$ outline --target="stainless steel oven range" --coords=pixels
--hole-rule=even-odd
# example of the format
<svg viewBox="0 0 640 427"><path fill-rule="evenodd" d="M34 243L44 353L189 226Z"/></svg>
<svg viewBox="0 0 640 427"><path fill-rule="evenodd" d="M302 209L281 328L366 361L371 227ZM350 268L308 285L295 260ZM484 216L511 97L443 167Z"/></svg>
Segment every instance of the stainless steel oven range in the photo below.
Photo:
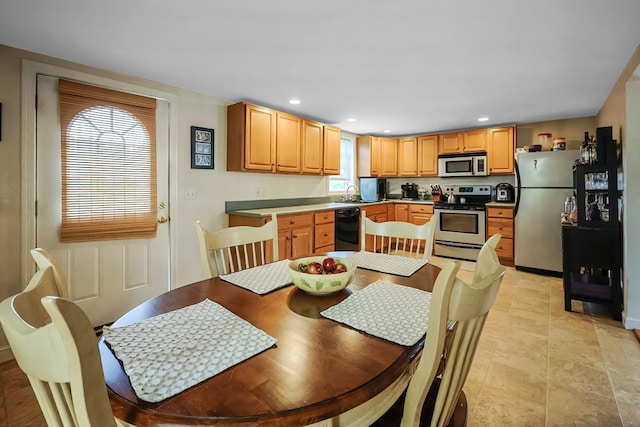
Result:
<svg viewBox="0 0 640 427"><path fill-rule="evenodd" d="M478 253L486 239L485 204L491 200L491 185L453 185L444 188L445 201L434 203L434 214L439 216L439 225L435 233L435 241L434 254L441 256L475 261Z"/></svg>

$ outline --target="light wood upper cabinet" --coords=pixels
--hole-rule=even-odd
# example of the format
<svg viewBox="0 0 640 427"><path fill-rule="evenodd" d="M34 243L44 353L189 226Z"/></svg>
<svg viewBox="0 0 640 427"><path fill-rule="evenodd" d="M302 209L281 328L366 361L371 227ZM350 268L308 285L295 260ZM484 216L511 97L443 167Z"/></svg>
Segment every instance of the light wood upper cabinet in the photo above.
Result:
<svg viewBox="0 0 640 427"><path fill-rule="evenodd" d="M302 167L301 171L304 173L318 174L322 174L323 158L323 137L324 126L320 123L308 120L302 120L302 139L301 143L302 149Z"/></svg>
<svg viewBox="0 0 640 427"><path fill-rule="evenodd" d="M371 136L361 136L356 138L357 144L357 153L358 163L357 174L360 176L380 176L381 145L379 137Z"/></svg>
<svg viewBox="0 0 640 427"><path fill-rule="evenodd" d="M425 135L417 138L418 175L423 176L438 176L438 135Z"/></svg>
<svg viewBox="0 0 640 427"><path fill-rule="evenodd" d="M487 146L487 133L486 129L474 129L469 131L447 133L439 135L439 154L485 151Z"/></svg>
<svg viewBox="0 0 640 427"><path fill-rule="evenodd" d="M276 116L274 111L244 102L228 106L227 117L227 170L234 171L258 171L269 172L275 170L276 126Z"/></svg>
<svg viewBox="0 0 640 427"><path fill-rule="evenodd" d="M486 147L487 131L486 129L475 129L463 132L463 152L486 151Z"/></svg>
<svg viewBox="0 0 640 427"><path fill-rule="evenodd" d="M439 140L438 144L439 148L439 153L458 153L463 151L463 141L464 137L462 132L455 132L451 133L445 133L439 135Z"/></svg>
<svg viewBox="0 0 640 427"><path fill-rule="evenodd" d="M397 176L398 172L398 163L397 150L398 140L395 138L380 138L380 163L381 167L380 174L382 176Z"/></svg>
<svg viewBox="0 0 640 427"><path fill-rule="evenodd" d="M276 171L281 172L291 172L293 173L301 171L301 131L302 121L299 117L289 114L278 112L276 114Z"/></svg>
<svg viewBox="0 0 640 427"><path fill-rule="evenodd" d="M397 156L397 139L393 138L382 138L371 136L357 137L358 163L358 176L397 176L398 167Z"/></svg>
<svg viewBox="0 0 640 427"><path fill-rule="evenodd" d="M398 139L397 145L398 157L398 176L418 176L418 159L417 155L418 151L417 144L417 138L413 137L404 137Z"/></svg>
<svg viewBox="0 0 640 427"><path fill-rule="evenodd" d="M243 102L227 106L227 170L234 171L275 172L275 173L340 174L340 129L296 116Z"/></svg>
<svg viewBox="0 0 640 427"><path fill-rule="evenodd" d="M514 127L510 126L509 127L491 128L488 132L488 146L487 153L489 170L489 174L493 175L500 174L512 174L514 171L514 152L515 148L514 131Z"/></svg>
<svg viewBox="0 0 640 427"><path fill-rule="evenodd" d="M322 174L327 175L340 175L341 144L341 129L336 127L325 125L323 129L324 142L323 147L323 167Z"/></svg>

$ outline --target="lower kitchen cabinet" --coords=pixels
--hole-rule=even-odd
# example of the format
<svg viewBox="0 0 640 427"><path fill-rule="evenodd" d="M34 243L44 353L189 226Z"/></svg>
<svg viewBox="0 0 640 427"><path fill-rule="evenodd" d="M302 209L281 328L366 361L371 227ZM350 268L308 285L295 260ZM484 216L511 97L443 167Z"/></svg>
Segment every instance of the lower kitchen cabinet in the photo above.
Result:
<svg viewBox="0 0 640 427"><path fill-rule="evenodd" d="M427 204L408 204L408 222L413 224L420 225L427 223L433 215L434 211L434 206Z"/></svg>
<svg viewBox="0 0 640 427"><path fill-rule="evenodd" d="M563 282L565 306L565 311L571 311L571 300L576 300L606 305L611 308L612 316L615 320L620 320L623 306L622 294L620 233L618 228L596 228L572 226L567 225L562 227Z"/></svg>
<svg viewBox="0 0 640 427"><path fill-rule="evenodd" d="M314 253L323 253L333 251L335 250L335 213L333 210L314 213Z"/></svg>
<svg viewBox="0 0 640 427"><path fill-rule="evenodd" d="M280 259L295 259L304 256L308 256L314 252L313 242L314 234L314 213L299 214L278 216L278 249Z"/></svg>
<svg viewBox="0 0 640 427"><path fill-rule="evenodd" d="M514 213L513 208L497 207L488 207L486 213L487 217L486 224L486 233L487 239L499 232L502 236L496 250L497 256L506 264L513 265L514 257Z"/></svg>
<svg viewBox="0 0 640 427"><path fill-rule="evenodd" d="M395 216L395 220L398 221L408 222L408 204L394 204Z"/></svg>
<svg viewBox="0 0 640 427"><path fill-rule="evenodd" d="M388 221L388 217L387 208L388 204L378 204L374 205L369 205L365 207L361 208L366 213L366 217L374 222L384 222ZM368 235L365 238L365 247L367 251L373 251L373 237ZM360 223L360 227L364 226Z"/></svg>
<svg viewBox="0 0 640 427"><path fill-rule="evenodd" d="M377 204L375 205L371 205L361 208L366 213L366 217L375 222L386 222L388 219L387 204Z"/></svg>

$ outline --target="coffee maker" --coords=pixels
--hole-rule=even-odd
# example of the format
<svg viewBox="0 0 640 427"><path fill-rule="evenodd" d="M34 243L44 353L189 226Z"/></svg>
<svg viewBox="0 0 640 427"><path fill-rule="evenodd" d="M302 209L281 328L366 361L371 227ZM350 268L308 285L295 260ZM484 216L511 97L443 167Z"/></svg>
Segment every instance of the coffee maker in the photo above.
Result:
<svg viewBox="0 0 640 427"><path fill-rule="evenodd" d="M417 199L418 197L418 185L414 183L407 183L401 185L402 194L402 198L405 199Z"/></svg>
<svg viewBox="0 0 640 427"><path fill-rule="evenodd" d="M496 201L501 202L514 202L515 198L515 193L514 188L511 184L507 183L501 183L496 185Z"/></svg>

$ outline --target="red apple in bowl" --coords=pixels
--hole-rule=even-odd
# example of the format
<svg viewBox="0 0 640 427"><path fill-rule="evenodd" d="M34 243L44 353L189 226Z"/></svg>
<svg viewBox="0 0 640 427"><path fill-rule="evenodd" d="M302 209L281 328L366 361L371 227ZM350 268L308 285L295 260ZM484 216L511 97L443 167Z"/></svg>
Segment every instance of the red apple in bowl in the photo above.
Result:
<svg viewBox="0 0 640 427"><path fill-rule="evenodd" d="M335 270L336 264L335 260L331 257L328 257L323 260L323 268L326 273L331 273Z"/></svg>
<svg viewBox="0 0 640 427"><path fill-rule="evenodd" d="M309 263L305 271L307 273L312 274L319 275L323 273L323 265L318 262L312 262L310 263Z"/></svg>
<svg viewBox="0 0 640 427"><path fill-rule="evenodd" d="M347 271L347 267L345 264L341 263L336 263L334 268L333 273L336 274L341 273Z"/></svg>

